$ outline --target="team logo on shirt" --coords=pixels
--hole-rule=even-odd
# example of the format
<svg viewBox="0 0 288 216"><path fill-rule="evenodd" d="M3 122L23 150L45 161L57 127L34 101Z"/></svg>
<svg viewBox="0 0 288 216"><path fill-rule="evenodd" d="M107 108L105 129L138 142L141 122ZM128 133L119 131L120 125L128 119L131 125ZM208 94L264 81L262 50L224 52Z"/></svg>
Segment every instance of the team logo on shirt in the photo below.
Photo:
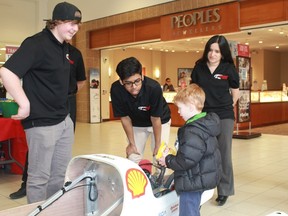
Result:
<svg viewBox="0 0 288 216"><path fill-rule="evenodd" d="M149 111L151 107L149 106L140 106L139 105L138 110L145 111Z"/></svg>
<svg viewBox="0 0 288 216"><path fill-rule="evenodd" d="M74 64L74 61L70 59L69 54L66 54L66 57L70 64Z"/></svg>
<svg viewBox="0 0 288 216"><path fill-rule="evenodd" d="M228 76L227 75L219 74L215 74L214 77L215 79L226 80L228 79Z"/></svg>

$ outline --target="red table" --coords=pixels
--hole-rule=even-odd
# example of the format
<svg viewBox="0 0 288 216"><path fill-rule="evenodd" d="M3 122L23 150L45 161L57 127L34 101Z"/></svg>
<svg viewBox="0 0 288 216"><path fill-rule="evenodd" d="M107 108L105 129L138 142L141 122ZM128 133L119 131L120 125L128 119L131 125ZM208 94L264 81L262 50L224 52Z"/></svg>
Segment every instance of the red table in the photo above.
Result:
<svg viewBox="0 0 288 216"><path fill-rule="evenodd" d="M0 164L10 164L11 162L11 171L12 173L21 174L24 172L23 171L26 159L26 154L28 150L28 148L26 140L26 136L21 123L19 120L14 120L10 118L4 118L0 117L0 141L3 148L4 148L6 161L0 161Z"/></svg>

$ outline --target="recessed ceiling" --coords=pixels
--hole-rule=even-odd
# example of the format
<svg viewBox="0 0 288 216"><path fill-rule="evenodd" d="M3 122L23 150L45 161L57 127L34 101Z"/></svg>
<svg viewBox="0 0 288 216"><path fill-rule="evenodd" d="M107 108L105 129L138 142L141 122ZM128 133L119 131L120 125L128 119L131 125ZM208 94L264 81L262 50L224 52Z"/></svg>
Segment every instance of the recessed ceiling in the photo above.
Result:
<svg viewBox="0 0 288 216"><path fill-rule="evenodd" d="M230 41L234 41L242 44L249 43L249 48L251 52L259 50L267 50L281 52L288 52L288 25L287 25L272 26L274 27L257 28L249 30L243 30L240 32L234 33L224 34L226 38ZM160 51L173 52L194 52L203 51L206 42L211 36L207 37L201 37L186 39L172 41L166 42L153 42L142 44L127 46L124 48L134 48ZM5 50L2 50L1 48L5 47L5 43L0 43L0 63L5 61ZM121 45L121 50L123 47Z"/></svg>

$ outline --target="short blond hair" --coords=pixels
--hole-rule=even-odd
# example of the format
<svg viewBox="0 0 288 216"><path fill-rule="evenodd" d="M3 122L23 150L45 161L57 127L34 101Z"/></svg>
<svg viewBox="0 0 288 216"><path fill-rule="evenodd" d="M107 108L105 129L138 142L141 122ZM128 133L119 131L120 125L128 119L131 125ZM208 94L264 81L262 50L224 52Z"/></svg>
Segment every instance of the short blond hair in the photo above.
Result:
<svg viewBox="0 0 288 216"><path fill-rule="evenodd" d="M173 100L173 101L177 106L177 103L181 102L182 103L187 104L191 103L195 105L196 109L197 109L200 111L203 109L205 100L205 93L201 87L196 84L192 83L194 84L191 84L185 88L180 90L176 95Z"/></svg>

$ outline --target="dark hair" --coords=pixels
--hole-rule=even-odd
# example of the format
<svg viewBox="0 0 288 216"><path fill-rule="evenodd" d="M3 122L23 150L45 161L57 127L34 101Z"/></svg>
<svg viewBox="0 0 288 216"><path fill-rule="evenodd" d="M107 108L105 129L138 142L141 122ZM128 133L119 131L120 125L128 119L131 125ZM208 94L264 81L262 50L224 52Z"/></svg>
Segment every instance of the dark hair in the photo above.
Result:
<svg viewBox="0 0 288 216"><path fill-rule="evenodd" d="M71 22L70 20L63 21L59 20L46 20L46 28L50 29L50 30L54 29L57 25L64 23ZM82 22L75 20L73 20L73 22L77 23L80 29L81 23Z"/></svg>
<svg viewBox="0 0 288 216"><path fill-rule="evenodd" d="M54 20L46 20L46 27L51 30L55 28L57 26L58 22Z"/></svg>
<svg viewBox="0 0 288 216"><path fill-rule="evenodd" d="M121 80L127 79L128 78L134 75L134 74L138 74L142 75L142 66L140 62L134 57L130 57L121 61L117 66L116 71Z"/></svg>
<svg viewBox="0 0 288 216"><path fill-rule="evenodd" d="M221 57L222 55L221 62L235 63L233 61L233 59L231 53L229 44L227 40L224 36L220 35L216 35L212 37L211 37L206 44L205 47L202 58L199 59L196 63L202 62L203 63L207 63L208 61L208 53L210 50L212 44L214 43L218 43L220 49Z"/></svg>

